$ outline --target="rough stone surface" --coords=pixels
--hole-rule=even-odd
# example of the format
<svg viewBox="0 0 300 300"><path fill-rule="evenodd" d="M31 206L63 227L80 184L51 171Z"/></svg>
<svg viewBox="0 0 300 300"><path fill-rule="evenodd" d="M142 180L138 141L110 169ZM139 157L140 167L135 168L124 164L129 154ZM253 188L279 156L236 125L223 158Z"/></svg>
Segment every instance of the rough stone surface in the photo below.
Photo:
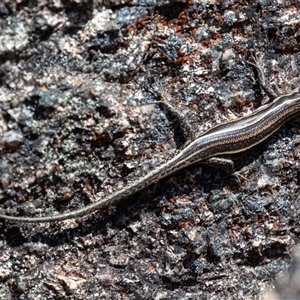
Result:
<svg viewBox="0 0 300 300"><path fill-rule="evenodd" d="M3 0L0 4L0 210L8 214L23 216L53 215L85 206L100 197L110 194L172 157L185 142L177 120L160 106L156 85L161 85L172 97L172 104L184 114L194 131L200 134L214 125L249 114L272 99L258 86L256 70L247 63L251 51L260 57L267 79L285 92L299 85L300 45L300 8L296 1L132 1L62 0L44 1L17 1ZM235 161L235 174L228 175L225 170L199 165L189 167L108 209L83 218L50 224L15 224L0 220L0 299L264 299L266 291L278 292L277 297L285 299L287 280L274 284L277 277L291 269L292 247L299 244L300 126L297 120L287 124L262 145ZM294 254L295 268L299 265L298 254Z"/></svg>

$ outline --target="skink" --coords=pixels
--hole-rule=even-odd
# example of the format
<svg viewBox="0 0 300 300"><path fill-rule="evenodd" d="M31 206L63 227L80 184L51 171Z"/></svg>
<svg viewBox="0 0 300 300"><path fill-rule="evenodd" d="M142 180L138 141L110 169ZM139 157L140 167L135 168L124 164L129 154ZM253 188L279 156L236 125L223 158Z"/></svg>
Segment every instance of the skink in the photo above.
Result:
<svg viewBox="0 0 300 300"><path fill-rule="evenodd" d="M0 215L0 219L17 222L37 223L59 221L83 216L109 206L137 192L171 174L181 169L198 162L205 161L211 158L225 156L243 152L262 142L280 128L284 123L300 113L300 92L297 90L279 97L274 100L271 104L264 106L251 115L223 124L214 127L198 137L187 145L170 160L154 169L144 176L129 184L122 189L102 199L98 199L93 203L83 208L57 215L42 217L19 217L4 215Z"/></svg>

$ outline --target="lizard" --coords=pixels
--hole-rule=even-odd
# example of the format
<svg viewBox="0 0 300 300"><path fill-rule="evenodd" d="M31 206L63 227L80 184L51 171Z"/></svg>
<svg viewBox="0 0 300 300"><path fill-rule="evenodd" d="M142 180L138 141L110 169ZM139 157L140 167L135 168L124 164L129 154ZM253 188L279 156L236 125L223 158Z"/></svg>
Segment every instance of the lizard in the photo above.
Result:
<svg viewBox="0 0 300 300"><path fill-rule="evenodd" d="M184 146L174 157L150 171L148 174L130 183L123 188L108 196L102 199L96 199L96 201L82 208L57 215L41 217L22 217L0 214L0 219L4 219L8 221L34 223L51 222L60 221L73 218L77 218L97 211L114 204L123 199L128 197L158 181L190 165L200 162L207 162L211 164L225 164L233 167L233 161L229 159L219 158L224 156L233 155L243 152L263 142L276 131L286 122L300 113L300 92L299 88L288 93L276 97L272 103L263 106L252 114L226 123L215 126L184 145ZM254 62L247 62L257 68L259 83L267 92L273 96L275 95L266 84L266 81L259 62L252 55ZM164 92L160 92L164 104L170 108L166 94Z"/></svg>

